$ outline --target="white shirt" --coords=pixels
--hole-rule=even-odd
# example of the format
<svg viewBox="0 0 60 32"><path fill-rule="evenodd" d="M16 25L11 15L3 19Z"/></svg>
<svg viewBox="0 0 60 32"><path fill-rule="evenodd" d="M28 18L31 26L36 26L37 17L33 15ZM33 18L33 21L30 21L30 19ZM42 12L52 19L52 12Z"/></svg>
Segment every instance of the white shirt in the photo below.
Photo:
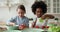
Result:
<svg viewBox="0 0 60 32"><path fill-rule="evenodd" d="M42 18L38 18L37 17L36 26L44 26L45 24L45 20L42 21L44 22L40 22L40 20L38 20Z"/></svg>
<svg viewBox="0 0 60 32"><path fill-rule="evenodd" d="M41 26L44 26L46 24L46 21L44 19L43 22L40 22L40 20L39 19L41 19L41 18L37 18L37 17L33 18L33 21L36 21L36 25L35 26L38 26L41 27ZM37 21L36 21L37 20Z"/></svg>

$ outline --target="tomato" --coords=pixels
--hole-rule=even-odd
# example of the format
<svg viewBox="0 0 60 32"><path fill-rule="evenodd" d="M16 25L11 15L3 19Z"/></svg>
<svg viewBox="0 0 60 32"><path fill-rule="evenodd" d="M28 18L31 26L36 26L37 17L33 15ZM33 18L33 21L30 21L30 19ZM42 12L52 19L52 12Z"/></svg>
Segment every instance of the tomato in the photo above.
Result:
<svg viewBox="0 0 60 32"><path fill-rule="evenodd" d="M19 25L19 29L21 29L21 30L25 28L26 26L24 24L20 24L22 25Z"/></svg>
<svg viewBox="0 0 60 32"><path fill-rule="evenodd" d="M35 28L41 28L39 26L35 26Z"/></svg>
<svg viewBox="0 0 60 32"><path fill-rule="evenodd" d="M49 28L49 26L46 26L46 28Z"/></svg>
<svg viewBox="0 0 60 32"><path fill-rule="evenodd" d="M42 29L46 28L44 27L46 26L42 26Z"/></svg>

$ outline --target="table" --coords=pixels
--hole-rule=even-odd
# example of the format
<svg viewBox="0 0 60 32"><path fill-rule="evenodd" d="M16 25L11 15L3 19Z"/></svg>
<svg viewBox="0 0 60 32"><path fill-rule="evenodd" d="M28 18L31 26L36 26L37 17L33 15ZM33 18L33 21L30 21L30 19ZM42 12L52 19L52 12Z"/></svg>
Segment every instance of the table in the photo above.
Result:
<svg viewBox="0 0 60 32"><path fill-rule="evenodd" d="M44 30L41 29L31 28L27 28L23 30L11 30L1 31L4 32L42 32ZM51 32L50 30L49 32Z"/></svg>
<svg viewBox="0 0 60 32"><path fill-rule="evenodd" d="M5 31L0 31L1 32L41 32L45 30L34 28L26 28L22 30L13 29L18 27L14 26L16 27L12 26L9 26L9 29ZM50 32L50 31L49 30L49 32Z"/></svg>

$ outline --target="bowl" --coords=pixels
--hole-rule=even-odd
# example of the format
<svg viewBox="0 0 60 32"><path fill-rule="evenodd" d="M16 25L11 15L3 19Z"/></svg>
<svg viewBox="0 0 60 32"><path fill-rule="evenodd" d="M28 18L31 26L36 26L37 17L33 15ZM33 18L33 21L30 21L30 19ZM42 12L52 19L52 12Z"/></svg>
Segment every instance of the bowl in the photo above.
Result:
<svg viewBox="0 0 60 32"><path fill-rule="evenodd" d="M18 30L18 26L7 26L9 27L8 30Z"/></svg>

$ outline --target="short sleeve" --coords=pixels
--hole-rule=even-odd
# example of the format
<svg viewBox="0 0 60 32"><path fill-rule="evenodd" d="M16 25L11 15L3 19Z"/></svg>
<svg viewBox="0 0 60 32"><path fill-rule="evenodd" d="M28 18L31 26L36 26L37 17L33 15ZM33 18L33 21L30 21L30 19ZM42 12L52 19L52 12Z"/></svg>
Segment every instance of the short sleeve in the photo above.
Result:
<svg viewBox="0 0 60 32"><path fill-rule="evenodd" d="M7 20L7 24L9 24L11 22L15 22L16 17L13 17Z"/></svg>

